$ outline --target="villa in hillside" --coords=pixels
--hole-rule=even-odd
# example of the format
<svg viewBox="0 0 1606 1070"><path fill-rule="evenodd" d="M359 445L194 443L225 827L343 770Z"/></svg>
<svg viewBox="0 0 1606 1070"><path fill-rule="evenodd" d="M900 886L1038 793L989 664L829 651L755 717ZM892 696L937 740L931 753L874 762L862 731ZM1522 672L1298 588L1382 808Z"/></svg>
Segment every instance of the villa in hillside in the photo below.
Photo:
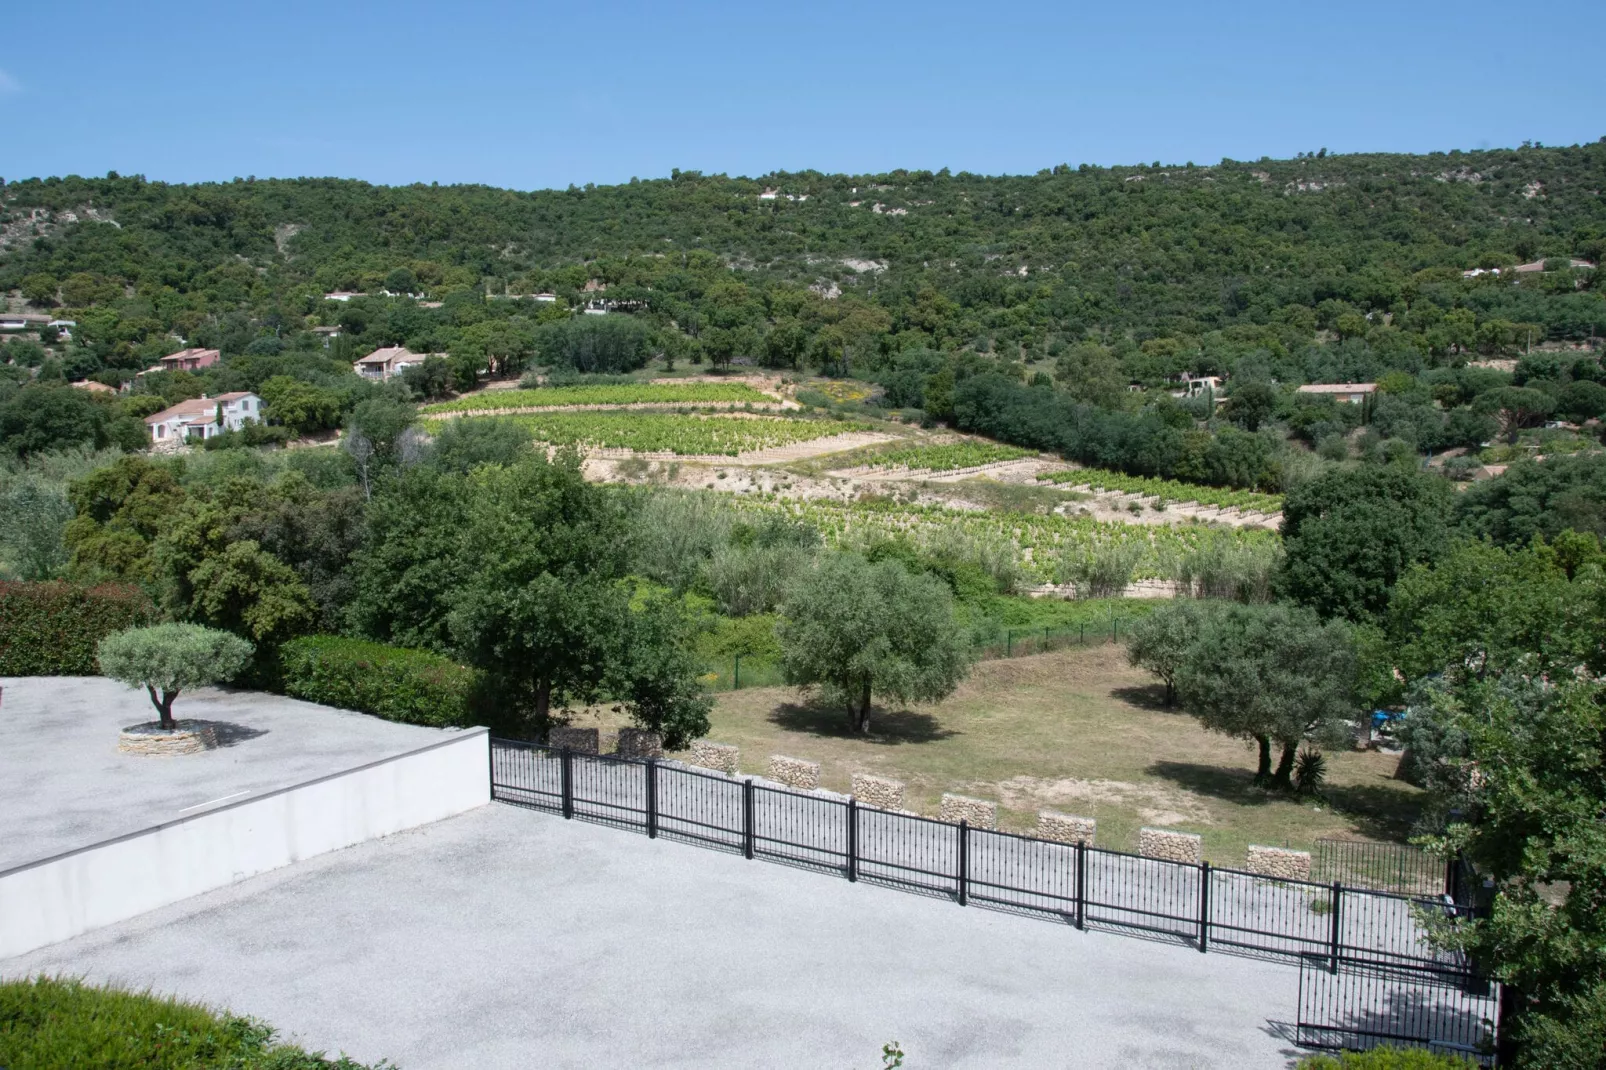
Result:
<svg viewBox="0 0 1606 1070"><path fill-rule="evenodd" d="M188 348L160 358L157 370L170 371L196 371L216 364L220 359L220 351L216 349Z"/></svg>
<svg viewBox="0 0 1606 1070"><path fill-rule="evenodd" d="M398 375L407 368L421 364L427 359L425 355L416 354L400 346L381 348L353 363L353 371L363 378L384 381Z"/></svg>
<svg viewBox="0 0 1606 1070"><path fill-rule="evenodd" d="M184 401L145 419L153 444L194 439L208 439L227 430L236 431L248 424L262 422L262 399L251 392L233 392L212 397L204 396Z"/></svg>
<svg viewBox="0 0 1606 1070"><path fill-rule="evenodd" d="M1300 394L1332 397L1336 401L1352 404L1361 404L1367 396L1374 394L1376 390L1376 383L1344 383L1342 384L1309 384L1298 387L1296 392Z"/></svg>

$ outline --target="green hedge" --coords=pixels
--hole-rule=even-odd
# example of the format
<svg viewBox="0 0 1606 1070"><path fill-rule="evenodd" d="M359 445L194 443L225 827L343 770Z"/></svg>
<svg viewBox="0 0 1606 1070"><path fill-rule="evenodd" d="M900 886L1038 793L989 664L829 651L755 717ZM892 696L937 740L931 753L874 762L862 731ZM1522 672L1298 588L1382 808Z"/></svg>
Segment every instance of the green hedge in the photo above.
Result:
<svg viewBox="0 0 1606 1070"><path fill-rule="evenodd" d="M479 673L432 653L334 636L314 636L291 640L280 649L280 666L285 693L312 702L363 712L394 721L440 727L473 724L473 710L480 683Z"/></svg>
<svg viewBox="0 0 1606 1070"><path fill-rule="evenodd" d="M128 585L85 587L58 582L0 582L0 676L97 675L96 647L108 634L152 622L155 610L141 588Z"/></svg>
<svg viewBox="0 0 1606 1070"><path fill-rule="evenodd" d="M1332 1055L1324 1054L1308 1056L1298 1064L1298 1070L1474 1070L1477 1064L1460 1056L1434 1053L1420 1048L1400 1048L1384 1046L1365 1052L1346 1052Z"/></svg>
<svg viewBox="0 0 1606 1070"><path fill-rule="evenodd" d="M52 1070L81 1067L99 1070L198 1070L203 1067L233 1070L366 1070L346 1057L334 1060L274 1041L274 1031L262 1023L171 999L86 985L74 980L41 977L0 983L0 1065L11 1070Z"/></svg>

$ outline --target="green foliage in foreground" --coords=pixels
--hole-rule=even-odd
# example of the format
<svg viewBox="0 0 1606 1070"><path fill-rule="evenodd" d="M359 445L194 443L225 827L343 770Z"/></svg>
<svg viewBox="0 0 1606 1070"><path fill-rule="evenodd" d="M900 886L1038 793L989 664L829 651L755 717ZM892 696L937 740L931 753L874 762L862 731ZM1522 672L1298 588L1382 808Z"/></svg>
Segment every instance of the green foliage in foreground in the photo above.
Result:
<svg viewBox="0 0 1606 1070"><path fill-rule="evenodd" d="M472 724L475 697L481 682L478 673L438 654L343 637L321 635L295 639L281 647L280 659L284 690L291 696L320 704L359 711L394 721L438 727Z"/></svg>
<svg viewBox="0 0 1606 1070"><path fill-rule="evenodd" d="M1299 1062L1297 1070L1469 1070L1477 1064L1458 1056L1445 1055L1418 1048L1379 1047L1366 1052L1346 1052L1332 1055L1322 1054L1308 1056Z"/></svg>
<svg viewBox="0 0 1606 1070"><path fill-rule="evenodd" d="M75 980L42 977L0 983L0 1065L10 1070L56 1070L75 1066L100 1070L364 1070L363 1066L346 1058L329 1059L294 1046L274 1042L275 1030L262 1023L174 999L87 985ZM391 1065L381 1062L374 1070Z"/></svg>
<svg viewBox="0 0 1606 1070"><path fill-rule="evenodd" d="M147 623L155 612L145 592L131 585L77 586L59 582L41 583L0 583L0 676L96 675L96 645L108 635L118 630Z"/></svg>
<svg viewBox="0 0 1606 1070"><path fill-rule="evenodd" d="M710 404L774 403L776 399L742 383L701 383L667 384L640 383L563 386L475 393L446 402L426 406L420 411L425 415L560 406L690 403Z"/></svg>
<svg viewBox="0 0 1606 1070"><path fill-rule="evenodd" d="M106 637L99 643L97 654L102 674L131 686L146 688L165 728L173 727L172 704L183 691L233 679L247 666L254 651L252 644L229 632L193 624L168 623L141 628L131 628Z"/></svg>

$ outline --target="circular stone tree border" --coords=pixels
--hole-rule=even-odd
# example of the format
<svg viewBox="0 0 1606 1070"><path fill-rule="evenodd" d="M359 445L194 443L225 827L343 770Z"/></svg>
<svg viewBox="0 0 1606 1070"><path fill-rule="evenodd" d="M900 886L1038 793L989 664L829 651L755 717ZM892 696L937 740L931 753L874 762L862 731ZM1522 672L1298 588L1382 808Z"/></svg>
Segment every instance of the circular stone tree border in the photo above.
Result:
<svg viewBox="0 0 1606 1070"><path fill-rule="evenodd" d="M198 753L213 749L219 745L215 727L210 722L185 719L176 721L172 729L163 728L159 722L150 722L128 726L121 730L118 746L120 752L143 756L173 756Z"/></svg>

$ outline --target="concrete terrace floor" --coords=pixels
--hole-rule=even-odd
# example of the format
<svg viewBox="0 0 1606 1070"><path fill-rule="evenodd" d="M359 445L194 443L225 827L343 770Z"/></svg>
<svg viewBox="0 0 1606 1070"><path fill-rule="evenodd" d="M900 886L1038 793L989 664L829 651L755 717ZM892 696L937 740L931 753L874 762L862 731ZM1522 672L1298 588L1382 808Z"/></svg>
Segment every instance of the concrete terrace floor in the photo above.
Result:
<svg viewBox="0 0 1606 1070"><path fill-rule="evenodd" d="M173 757L133 756L117 751L119 729L157 718L146 694L100 677L0 678L0 871L204 810L207 805L314 779L411 750L442 738L442 730L387 722L377 718L264 693L206 688L182 694L173 708L175 717L224 722L226 745L205 753Z"/></svg>
<svg viewBox="0 0 1606 1070"><path fill-rule="evenodd" d="M297 1042L367 1061L389 1058L404 1070L614 1066L876 1068L884 1042L900 1041L910 1070L939 1067L1271 1068L1288 1066L1296 1055L1281 1026L1295 1014L1296 968L1065 926L928 898L494 803L469 814L302 863L0 964L0 977L62 972L204 1001L271 1022Z"/></svg>

